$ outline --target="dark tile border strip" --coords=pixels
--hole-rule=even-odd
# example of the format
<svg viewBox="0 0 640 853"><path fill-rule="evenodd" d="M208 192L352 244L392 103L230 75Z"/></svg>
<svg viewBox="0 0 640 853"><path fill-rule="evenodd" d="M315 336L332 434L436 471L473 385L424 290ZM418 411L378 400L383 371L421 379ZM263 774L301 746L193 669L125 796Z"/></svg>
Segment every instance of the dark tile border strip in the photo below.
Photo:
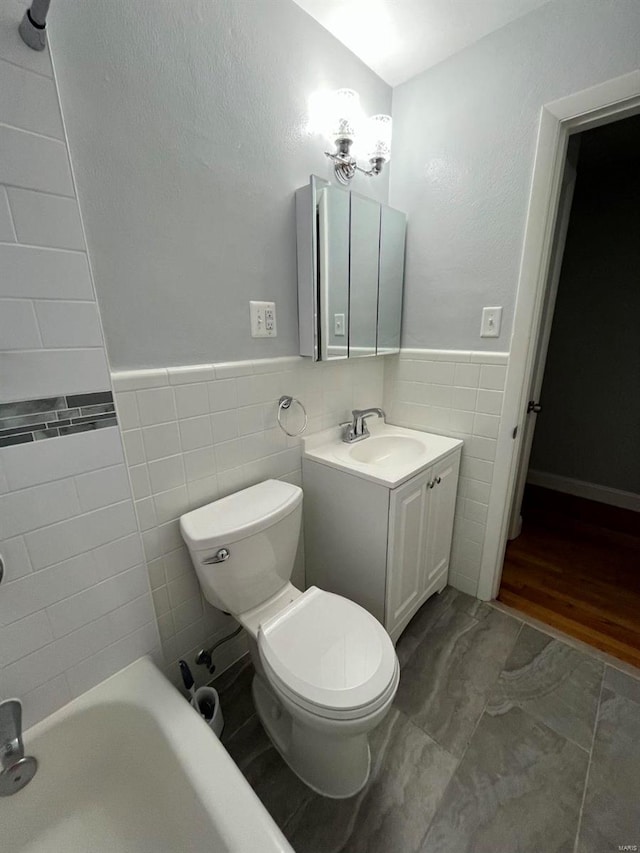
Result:
<svg viewBox="0 0 640 853"><path fill-rule="evenodd" d="M112 391L105 391L92 393L67 395L0 404L0 447L6 447L118 425Z"/></svg>

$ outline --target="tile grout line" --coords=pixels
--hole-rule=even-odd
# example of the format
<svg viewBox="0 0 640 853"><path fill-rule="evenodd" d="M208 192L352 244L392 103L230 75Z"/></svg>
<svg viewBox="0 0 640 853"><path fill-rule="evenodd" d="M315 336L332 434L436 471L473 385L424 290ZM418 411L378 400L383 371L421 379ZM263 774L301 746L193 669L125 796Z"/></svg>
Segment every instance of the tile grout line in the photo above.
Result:
<svg viewBox="0 0 640 853"><path fill-rule="evenodd" d="M590 773L593 757L593 753L599 720L606 673L606 665L604 665L602 674L600 690L595 718L588 763L585 777L582 800L578 817L573 853L578 853L578 846L585 803Z"/></svg>

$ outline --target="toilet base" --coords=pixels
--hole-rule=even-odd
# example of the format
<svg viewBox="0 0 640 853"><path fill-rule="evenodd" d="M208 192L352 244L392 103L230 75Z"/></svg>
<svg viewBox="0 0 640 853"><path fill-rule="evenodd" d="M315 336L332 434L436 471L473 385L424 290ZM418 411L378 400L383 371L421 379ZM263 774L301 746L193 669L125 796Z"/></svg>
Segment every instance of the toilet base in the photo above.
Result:
<svg viewBox="0 0 640 853"><path fill-rule="evenodd" d="M318 720L316 726L308 713L301 709L300 718L294 717L279 699L263 676L257 672L253 679L252 692L258 717L275 747L294 773L307 785L322 796L339 799L355 796L366 784L369 777L371 760L367 736L368 730L354 732L355 727L341 722Z"/></svg>

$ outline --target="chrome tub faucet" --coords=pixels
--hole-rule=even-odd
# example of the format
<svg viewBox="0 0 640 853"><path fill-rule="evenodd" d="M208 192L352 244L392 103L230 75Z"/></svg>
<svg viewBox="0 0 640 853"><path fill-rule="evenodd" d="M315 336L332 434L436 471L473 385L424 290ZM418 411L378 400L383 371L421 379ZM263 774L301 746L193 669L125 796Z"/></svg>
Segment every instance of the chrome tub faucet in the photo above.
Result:
<svg viewBox="0 0 640 853"><path fill-rule="evenodd" d="M11 699L0 703L0 796L8 796L17 792L30 782L37 770L37 760L31 756L25 757L22 736L22 706L19 700Z"/></svg>

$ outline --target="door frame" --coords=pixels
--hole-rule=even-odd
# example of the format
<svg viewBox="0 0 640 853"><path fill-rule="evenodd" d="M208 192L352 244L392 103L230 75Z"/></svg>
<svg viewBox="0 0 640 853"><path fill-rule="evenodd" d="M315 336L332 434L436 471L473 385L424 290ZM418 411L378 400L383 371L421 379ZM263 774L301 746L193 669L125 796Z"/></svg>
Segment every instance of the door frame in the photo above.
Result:
<svg viewBox="0 0 640 853"><path fill-rule="evenodd" d="M499 432L477 596L485 601L495 598L499 592L511 508L522 448L523 426L543 318L543 310L569 136L640 113L640 69L542 106L521 262L502 415Z"/></svg>

